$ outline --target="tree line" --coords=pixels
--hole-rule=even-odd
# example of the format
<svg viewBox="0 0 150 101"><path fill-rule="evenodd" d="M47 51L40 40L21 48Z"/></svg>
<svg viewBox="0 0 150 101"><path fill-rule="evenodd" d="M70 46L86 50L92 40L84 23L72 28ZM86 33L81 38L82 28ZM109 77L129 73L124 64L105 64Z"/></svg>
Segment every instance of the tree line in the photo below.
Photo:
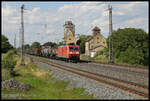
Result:
<svg viewBox="0 0 150 101"><path fill-rule="evenodd" d="M113 46L114 62L117 63L125 63L133 65L139 65L148 66L149 60L149 38L148 33L146 33L143 29L131 28L125 28L123 29L119 29L115 31L114 30L112 34L113 42ZM108 47L103 49L102 51L98 52L98 55L105 55L108 59L109 53L109 37L105 40L107 41L107 45Z"/></svg>
<svg viewBox="0 0 150 101"><path fill-rule="evenodd" d="M1 43L2 49L2 53L5 53L9 51L7 50L13 49L13 46L9 43L8 38L4 35L2 34L1 40L2 39Z"/></svg>
<svg viewBox="0 0 150 101"><path fill-rule="evenodd" d="M43 46L49 46L57 48L59 46L63 44L63 42L59 42L57 45L55 42L47 42L42 45L38 42L34 42L30 45L28 44L24 45L24 49L28 49L37 48L41 48Z"/></svg>
<svg viewBox="0 0 150 101"><path fill-rule="evenodd" d="M124 63L133 64L148 65L149 57L149 38L148 33L146 33L143 29L131 28L123 28L125 29L120 29L113 31L112 35L113 39L113 46L114 52L113 50L114 56L114 58L116 62L122 62ZM90 36L91 35L80 34L76 44L79 45L80 45L80 50L81 54L84 54L85 52L85 42ZM2 36L2 53L4 53L8 51L9 49L13 48L11 44L9 43L7 38L3 35ZM24 46L25 49L35 48L39 48L42 46L39 42L33 42L32 45L27 44L25 45ZM108 47L101 51L99 55L103 54L104 55L107 57L109 56L108 52L109 48L109 38L110 37L106 38ZM44 45L46 45L58 48L57 47L63 44L63 42L59 42L57 45L55 42L47 42L42 45Z"/></svg>

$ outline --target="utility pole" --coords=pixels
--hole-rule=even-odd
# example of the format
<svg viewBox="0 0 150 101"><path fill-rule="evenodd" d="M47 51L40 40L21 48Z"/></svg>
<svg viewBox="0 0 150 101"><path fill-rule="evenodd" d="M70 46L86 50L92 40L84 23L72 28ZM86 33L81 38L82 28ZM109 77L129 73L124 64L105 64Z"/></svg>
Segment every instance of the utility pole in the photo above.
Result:
<svg viewBox="0 0 150 101"><path fill-rule="evenodd" d="M112 31L113 27L112 29L112 5L111 8L109 4L108 8L109 12L109 63L114 63L113 56L113 44Z"/></svg>
<svg viewBox="0 0 150 101"><path fill-rule="evenodd" d="M15 33L14 44L14 48L16 48L16 35Z"/></svg>
<svg viewBox="0 0 150 101"><path fill-rule="evenodd" d="M24 4L21 6L21 28L22 36L22 40L21 38L22 42L20 43L22 43L21 48L21 65L25 65L24 60L24 27L23 16Z"/></svg>
<svg viewBox="0 0 150 101"><path fill-rule="evenodd" d="M19 28L19 48L21 48L21 35L22 37L21 32L21 28ZM20 49L20 51L21 51L21 50Z"/></svg>

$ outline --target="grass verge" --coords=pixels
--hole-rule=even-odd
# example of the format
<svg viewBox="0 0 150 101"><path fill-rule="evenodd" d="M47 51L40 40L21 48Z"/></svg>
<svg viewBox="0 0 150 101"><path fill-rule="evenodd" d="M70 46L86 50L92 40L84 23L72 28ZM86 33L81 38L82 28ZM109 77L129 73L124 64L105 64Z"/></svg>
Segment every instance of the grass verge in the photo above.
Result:
<svg viewBox="0 0 150 101"><path fill-rule="evenodd" d="M13 77L6 75L8 71L6 73L6 70L2 70L2 77L7 79L12 78L21 82L23 82L31 85L34 88L30 91L25 92L21 91L6 90L2 89L1 91L2 95L6 94L22 94L25 96L15 97L11 97L13 98L8 97L4 97L2 96L2 99L94 99L93 96L89 95L85 95L84 93L84 89L82 88L66 89L68 83L63 81L57 81L53 78L51 76L50 72L45 71L34 64L29 62L30 61L25 60L25 66L21 66L20 64L20 60L19 56L15 55L14 58L15 59L17 60L17 64L15 67L14 71L15 71L17 75Z"/></svg>
<svg viewBox="0 0 150 101"><path fill-rule="evenodd" d="M92 61L103 63L109 63L109 59L104 55L99 55L97 56L93 57L95 58L91 58L91 60ZM117 59L115 57L114 62L116 64L128 66L137 66L143 68L150 68L147 66L145 66L137 64L132 64L121 62ZM80 59L83 60L87 61L90 60L90 59L87 58L89 57L84 54L81 54Z"/></svg>

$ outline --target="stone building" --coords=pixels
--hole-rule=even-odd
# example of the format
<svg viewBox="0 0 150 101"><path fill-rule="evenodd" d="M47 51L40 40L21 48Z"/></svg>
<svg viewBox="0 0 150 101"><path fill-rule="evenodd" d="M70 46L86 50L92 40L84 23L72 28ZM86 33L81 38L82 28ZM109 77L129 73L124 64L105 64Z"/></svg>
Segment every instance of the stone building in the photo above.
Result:
<svg viewBox="0 0 150 101"><path fill-rule="evenodd" d="M67 44L72 43L76 44L75 33L75 25L71 22L73 21L66 21L64 25L64 44Z"/></svg>
<svg viewBox="0 0 150 101"><path fill-rule="evenodd" d="M94 57L94 56L96 53L97 52L103 49L105 48L103 47L107 47L106 39L104 37L100 32L101 31L99 27L98 29L97 25L94 29L93 27L92 34L92 36L87 39L85 43L85 55L87 56Z"/></svg>

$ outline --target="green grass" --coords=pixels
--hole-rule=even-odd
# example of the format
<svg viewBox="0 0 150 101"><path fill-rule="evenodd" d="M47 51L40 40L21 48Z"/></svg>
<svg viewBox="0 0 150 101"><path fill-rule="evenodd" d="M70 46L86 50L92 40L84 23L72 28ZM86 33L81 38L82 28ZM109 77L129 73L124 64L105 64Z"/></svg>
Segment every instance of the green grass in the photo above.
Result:
<svg viewBox="0 0 150 101"><path fill-rule="evenodd" d="M3 58L6 54L7 53L2 53L1 57L2 56Z"/></svg>
<svg viewBox="0 0 150 101"><path fill-rule="evenodd" d="M131 64L122 62L117 59L114 60L116 64L124 65L131 66L137 66L143 68L148 68L148 66L144 66L139 64Z"/></svg>
<svg viewBox="0 0 150 101"><path fill-rule="evenodd" d="M108 58L103 55L99 55L95 57L94 56L94 61L99 62L109 63L107 62L109 61Z"/></svg>
<svg viewBox="0 0 150 101"><path fill-rule="evenodd" d="M109 60L106 56L102 55L98 55L93 58L91 58L91 60L97 62L108 63L109 61ZM120 62L119 60L115 58L114 61L115 64L117 64L129 66L137 66L145 68L148 68L148 66L145 66L137 64L132 64ZM80 59L83 60L88 60L88 58L85 54L81 54Z"/></svg>
<svg viewBox="0 0 150 101"><path fill-rule="evenodd" d="M2 68L2 74L1 72L2 80L2 81L7 80L12 78L12 77L9 70L5 69Z"/></svg>
<svg viewBox="0 0 150 101"><path fill-rule="evenodd" d="M88 60L88 58L85 54L81 54L80 56L80 60Z"/></svg>
<svg viewBox="0 0 150 101"><path fill-rule="evenodd" d="M12 77L9 70L5 68L1 68L2 72L1 74L2 78L2 82L4 80L11 79ZM1 57L2 55L2 60L6 55L6 53L2 53Z"/></svg>
<svg viewBox="0 0 150 101"><path fill-rule="evenodd" d="M8 91L3 89L1 90L2 94L16 94L33 95L39 95L37 96L22 97L16 98L12 98L15 99L94 99L93 96L89 95L85 95L84 93L84 89L82 88L67 89L66 86L67 88L68 83L63 81L56 81L55 78L52 78L50 73L45 71L42 69L41 69L34 64L30 63L29 61L25 60L25 66L20 66L20 58L17 56L15 56L16 61L17 59L17 64L14 70L15 70L16 74L20 74L17 76L13 77L13 79L18 80L18 81L30 84L33 88L31 91L24 92L18 91L14 91L10 90ZM9 99L11 98L6 98L2 97L2 99ZM3 75L3 70L2 73Z"/></svg>

